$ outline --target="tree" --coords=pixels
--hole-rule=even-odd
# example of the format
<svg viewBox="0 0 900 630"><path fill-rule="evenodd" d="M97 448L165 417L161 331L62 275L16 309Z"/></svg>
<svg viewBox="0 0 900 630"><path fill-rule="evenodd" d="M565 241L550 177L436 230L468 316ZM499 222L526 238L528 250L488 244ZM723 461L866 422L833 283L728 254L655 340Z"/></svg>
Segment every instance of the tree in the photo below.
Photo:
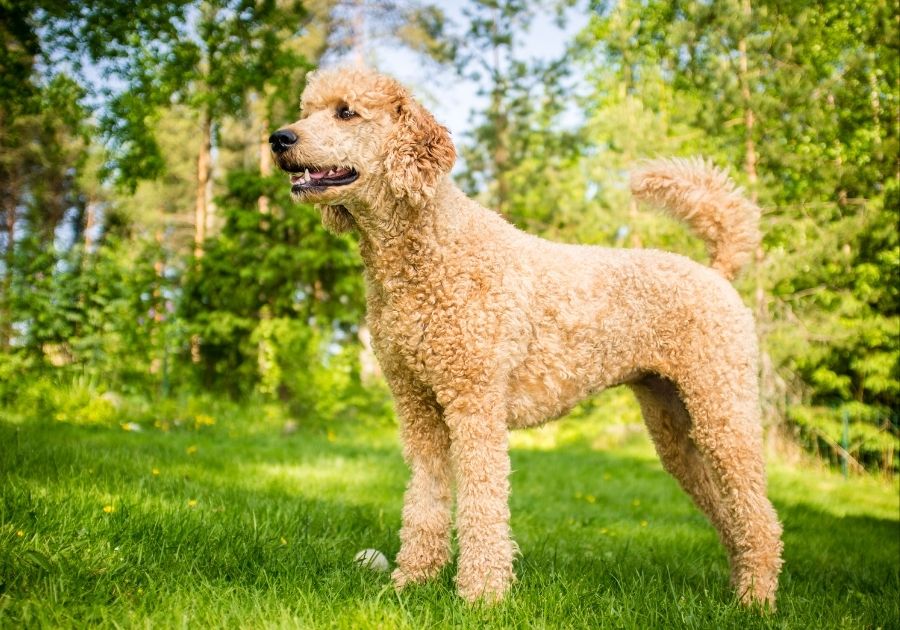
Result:
<svg viewBox="0 0 900 630"><path fill-rule="evenodd" d="M13 309L13 284L24 271L15 269L16 260L27 260L18 249L27 245L44 250L53 249L58 229L69 221L75 236L81 233L84 222L94 209L81 189L84 181L77 176L87 157L90 136L95 133L85 104L89 82L79 75L85 60L109 59L127 67L128 53L143 36L151 40L175 33L174 23L186 4L177 0L163 4L148 2L133 3L129 15L122 14L119 3L107 0L76 6L64 0L27 1L0 4L0 79L0 140L3 158L0 162L0 184L3 190L2 209L5 229L2 290L0 301L0 346L9 348L15 323L23 324Z"/></svg>
<svg viewBox="0 0 900 630"><path fill-rule="evenodd" d="M463 11L468 23L468 31L455 42L458 49L456 63L458 70L469 78L481 82L481 95L489 97L489 106L482 120L472 133L472 144L462 151L466 166L465 182L470 192L479 189L486 191L486 203L503 214L508 211L510 191L509 170L517 162L511 154L511 142L517 130L512 128L518 118L525 118L529 112L529 86L522 85L530 79L530 70L525 63L516 58L517 40L534 16L534 8L519 0L479 0L470 3Z"/></svg>
<svg viewBox="0 0 900 630"><path fill-rule="evenodd" d="M321 347L307 347L319 330L326 340L336 334L338 339L350 337L362 314L360 262L349 237L335 237L320 229L318 213L308 206L290 204L287 188L283 186L266 192L275 205L285 211L262 216L254 206L266 182L259 180L255 173L235 171L228 177L228 193L220 198L226 221L219 237L208 242L202 262L189 270L181 303L182 315L191 329L197 331L203 341L204 383L211 387L221 387L236 393L246 393L266 375L257 361L260 330L280 331L284 336L275 340L275 347L265 351L274 353L274 361L320 362ZM295 386L278 390L281 396L306 395ZM290 375L294 379L302 378L313 366L294 365L303 373ZM301 346L282 347L290 339Z"/></svg>
<svg viewBox="0 0 900 630"><path fill-rule="evenodd" d="M887 2L850 7L840 3L735 2L619 3L613 8L597 2L595 16L581 39L591 45L585 56L597 56L626 85L640 82L639 108L665 114L666 124L639 144L677 153L703 152L732 165L764 207L765 256L759 255L752 292L766 347L786 386L779 400L769 400L768 411L793 418L806 417L806 426L833 427L834 412L823 411L822 403L851 411L856 425L872 423L883 428L890 409L897 404L891 375L897 375L898 341L886 331L900 327L893 298L897 277L895 240L880 225L896 224L897 128L896 68L897 28ZM597 154L626 154L611 129ZM646 89L648 78L657 73L662 90ZM883 452L886 441L865 438ZM638 123L637 138L649 128Z"/></svg>

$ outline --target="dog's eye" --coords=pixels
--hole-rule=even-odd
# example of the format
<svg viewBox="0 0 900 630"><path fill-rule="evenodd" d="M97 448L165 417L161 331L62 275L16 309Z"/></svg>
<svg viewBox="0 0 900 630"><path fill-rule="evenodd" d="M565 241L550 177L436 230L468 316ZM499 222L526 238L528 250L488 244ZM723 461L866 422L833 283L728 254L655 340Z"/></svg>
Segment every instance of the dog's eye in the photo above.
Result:
<svg viewBox="0 0 900 630"><path fill-rule="evenodd" d="M343 120L348 120L352 118L357 116L358 114L351 109L347 105L342 105L337 108L336 113L337 117Z"/></svg>

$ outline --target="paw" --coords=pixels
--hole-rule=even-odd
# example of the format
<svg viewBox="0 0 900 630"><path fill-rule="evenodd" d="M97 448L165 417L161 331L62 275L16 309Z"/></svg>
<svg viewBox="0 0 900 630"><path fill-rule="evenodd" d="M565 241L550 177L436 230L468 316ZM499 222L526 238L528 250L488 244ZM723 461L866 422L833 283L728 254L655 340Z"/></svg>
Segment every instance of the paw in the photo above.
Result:
<svg viewBox="0 0 900 630"><path fill-rule="evenodd" d="M758 608L763 611L774 612L776 608L775 597L775 591L776 585L755 582L744 585L739 583L736 590L742 605L749 608Z"/></svg>
<svg viewBox="0 0 900 630"><path fill-rule="evenodd" d="M449 555L436 557L427 562L422 562L413 564L404 561L402 552L398 556L397 560L398 566L391 574L391 578L394 585L395 589L400 590L410 584L423 583L437 576L440 571L449 561Z"/></svg>
<svg viewBox="0 0 900 630"><path fill-rule="evenodd" d="M440 571L443 565L439 566L433 566L423 570L413 570L401 567L397 567L391 574L391 579L395 589L400 590L411 584L418 584L423 583L435 577Z"/></svg>
<svg viewBox="0 0 900 630"><path fill-rule="evenodd" d="M423 581L416 579L406 571L398 567L391 573L391 580L396 590L401 590L410 584L414 584Z"/></svg>
<svg viewBox="0 0 900 630"><path fill-rule="evenodd" d="M776 607L775 603L777 584L777 576L763 577L755 576L749 572L739 572L732 575L731 582L737 594L742 605L749 608L758 608L764 611L774 612Z"/></svg>
<svg viewBox="0 0 900 630"><path fill-rule="evenodd" d="M458 595L466 601L470 603L480 602L491 605L502 601L516 579L511 566L483 571L465 571L461 568L456 579Z"/></svg>
<svg viewBox="0 0 900 630"><path fill-rule="evenodd" d="M401 532L401 538L405 538L396 557L397 568L391 576L396 589L400 589L408 584L424 582L436 576L450 560L450 544L448 535L434 536L410 536L405 532Z"/></svg>
<svg viewBox="0 0 900 630"><path fill-rule="evenodd" d="M738 596L741 604L746 607L759 609L764 612L774 612L776 607L776 593L778 585L778 577L782 564L780 554L764 554L766 555L753 557L754 562L737 562L732 566L731 583Z"/></svg>

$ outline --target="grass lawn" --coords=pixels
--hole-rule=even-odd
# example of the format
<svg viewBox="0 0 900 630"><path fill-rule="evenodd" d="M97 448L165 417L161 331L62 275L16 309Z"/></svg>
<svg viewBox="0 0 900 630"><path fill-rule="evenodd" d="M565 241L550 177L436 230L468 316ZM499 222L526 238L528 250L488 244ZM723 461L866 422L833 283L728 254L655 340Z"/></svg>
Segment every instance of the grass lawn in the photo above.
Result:
<svg viewBox="0 0 900 630"><path fill-rule="evenodd" d="M407 474L392 425L374 422L304 426L285 438L275 424L234 418L209 426L137 432L60 423L0 421L0 628L78 626L386 628L490 627L729 628L897 628L900 624L900 533L897 485L871 479L845 479L822 469L771 464L771 495L785 525L786 558L777 613L765 616L740 609L729 590L726 560L712 529L662 469L643 433L628 430L607 439L611 447L600 451L587 436L555 441L540 433L514 439L512 527L523 554L517 563L518 581L507 601L493 608L468 607L454 595L451 566L436 582L396 594L387 577L352 564L358 550L374 546L392 559L397 551L400 507Z"/></svg>

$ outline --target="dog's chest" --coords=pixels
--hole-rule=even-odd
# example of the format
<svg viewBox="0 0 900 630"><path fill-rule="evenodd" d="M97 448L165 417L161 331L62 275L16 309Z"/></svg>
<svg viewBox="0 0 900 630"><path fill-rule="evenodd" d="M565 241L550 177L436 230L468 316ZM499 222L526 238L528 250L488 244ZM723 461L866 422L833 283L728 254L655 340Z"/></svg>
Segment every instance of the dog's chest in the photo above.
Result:
<svg viewBox="0 0 900 630"><path fill-rule="evenodd" d="M373 344L379 359L385 369L398 369L411 370L421 376L424 369L424 349L428 327L433 315L435 305L433 296L429 297L424 291L396 291L392 294L388 294L383 287L377 287L369 296L367 308L367 320L373 336Z"/></svg>
<svg viewBox="0 0 900 630"><path fill-rule="evenodd" d="M372 331L375 348L383 367L390 365L411 372L422 382L434 386L450 375L452 368L469 362L473 352L471 336L464 331L474 325L472 301L479 287L469 279L458 278L453 281L427 280L414 284L405 284L400 287L372 287L368 302L367 320Z"/></svg>

